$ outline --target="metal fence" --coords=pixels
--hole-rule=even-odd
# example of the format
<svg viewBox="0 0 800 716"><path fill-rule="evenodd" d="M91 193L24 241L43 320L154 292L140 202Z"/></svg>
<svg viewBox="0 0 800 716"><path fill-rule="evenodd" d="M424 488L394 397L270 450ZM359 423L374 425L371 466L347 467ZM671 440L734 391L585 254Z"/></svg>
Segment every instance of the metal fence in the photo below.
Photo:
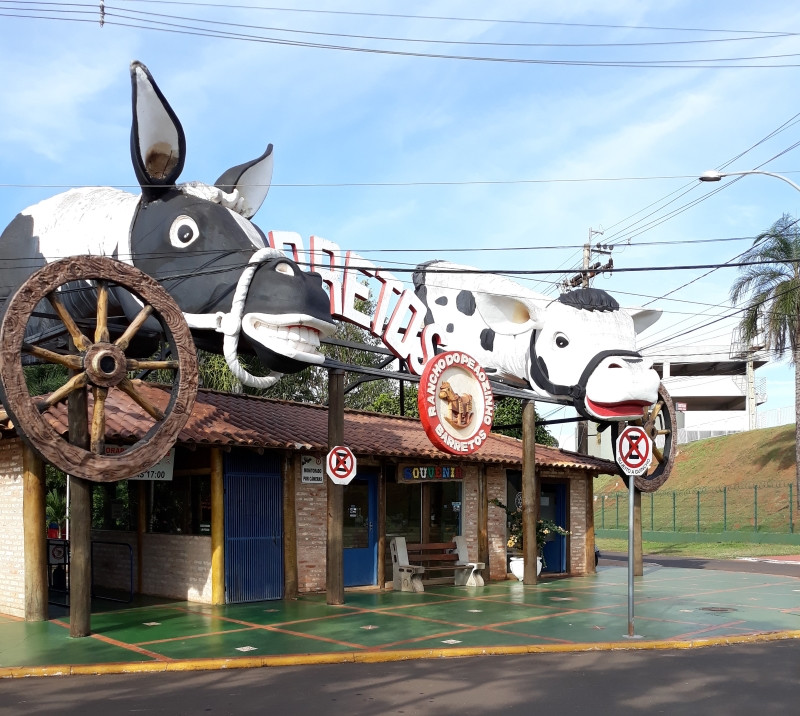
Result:
<svg viewBox="0 0 800 716"><path fill-rule="evenodd" d="M642 494L641 520L643 530L662 532L735 532L794 533L797 525L794 485L763 484L759 485L672 491L664 491ZM595 529L627 529L629 495L626 490L594 496Z"/></svg>

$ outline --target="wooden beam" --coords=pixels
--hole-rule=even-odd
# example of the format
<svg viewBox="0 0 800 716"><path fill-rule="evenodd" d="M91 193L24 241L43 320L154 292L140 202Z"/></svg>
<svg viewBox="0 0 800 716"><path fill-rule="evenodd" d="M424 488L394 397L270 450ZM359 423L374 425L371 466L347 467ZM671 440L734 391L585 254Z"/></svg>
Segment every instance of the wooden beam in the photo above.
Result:
<svg viewBox="0 0 800 716"><path fill-rule="evenodd" d="M212 603L216 605L225 604L225 566L224 543L224 495L223 472L223 461L221 449L213 448L211 452L211 559L212 585Z"/></svg>
<svg viewBox="0 0 800 716"><path fill-rule="evenodd" d="M523 424L522 491L522 502L523 552L524 562L523 585L535 585L537 581L537 555L536 528L539 511L539 497L540 487L536 476L535 455L536 448L535 439L535 406L534 401L524 401L522 420Z"/></svg>
<svg viewBox="0 0 800 716"><path fill-rule="evenodd" d="M387 467L384 462L379 469L378 480L378 493L377 498L378 502L377 549L377 581L380 589L384 589L386 584L385 564L386 556L386 471Z"/></svg>
<svg viewBox="0 0 800 716"><path fill-rule="evenodd" d="M91 632L91 483L83 478L70 476L70 576L69 580L70 596L70 636L74 638L88 636ZM71 393L67 399L68 409L69 442L88 451L90 443L87 390L81 389Z"/></svg>
<svg viewBox="0 0 800 716"><path fill-rule="evenodd" d="M634 553L633 557L634 561L634 576L643 576L643 560L642 537L642 492L634 487Z"/></svg>
<svg viewBox="0 0 800 716"><path fill-rule="evenodd" d="M284 572L284 598L291 599L296 599L298 595L297 533L296 524L296 490L297 476L301 469L301 454L288 452L284 456L282 461L283 503L283 550Z"/></svg>
<svg viewBox="0 0 800 716"><path fill-rule="evenodd" d="M326 556L326 582L327 604L332 605L344 605L343 560L343 508L344 486L334 484L330 479L326 479L327 493L327 533ZM328 443L329 449L344 444L344 371L339 369L329 369L328 374Z"/></svg>
<svg viewBox="0 0 800 716"><path fill-rule="evenodd" d="M586 482L586 512L585 516L586 528L585 532L586 536L585 541L585 572L589 574L596 573L595 558L595 546L596 542L594 524L594 505L593 482L593 477L589 476Z"/></svg>
<svg viewBox="0 0 800 716"><path fill-rule="evenodd" d="M26 621L46 621L48 617L47 543L45 524L46 520L45 475L44 464L31 448L23 443L23 519L24 541L24 615Z"/></svg>
<svg viewBox="0 0 800 716"><path fill-rule="evenodd" d="M147 530L147 504L146 481L137 481L138 502L137 519L137 593L141 594L143 590L144 535ZM129 481L128 485L130 491L131 485Z"/></svg>

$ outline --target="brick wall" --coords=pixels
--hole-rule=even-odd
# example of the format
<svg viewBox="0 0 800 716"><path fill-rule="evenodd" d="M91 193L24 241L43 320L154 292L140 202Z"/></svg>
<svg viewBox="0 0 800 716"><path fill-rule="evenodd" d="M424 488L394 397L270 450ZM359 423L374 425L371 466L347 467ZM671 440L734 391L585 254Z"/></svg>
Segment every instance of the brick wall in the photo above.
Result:
<svg viewBox="0 0 800 716"><path fill-rule="evenodd" d="M465 465L463 473L461 507L461 534L466 537L469 559L478 560L478 547L477 538L478 526L477 522L478 516L478 493L480 473L480 467L473 465Z"/></svg>
<svg viewBox="0 0 800 716"><path fill-rule="evenodd" d="M507 578L506 541L506 515L505 511L490 504L488 508L489 579L500 580ZM498 499L505 504L506 500L506 471L503 467L487 467L487 500Z"/></svg>
<svg viewBox="0 0 800 716"><path fill-rule="evenodd" d="M211 540L210 536L153 534L143 534L143 548L142 593L204 603L211 603ZM130 585L129 551L120 545L97 544L94 548L94 560L93 581L100 586L127 591ZM92 530L92 541L124 543L130 545L133 556L133 569L134 591L136 593L137 565L136 533L129 532Z"/></svg>
<svg viewBox="0 0 800 716"><path fill-rule="evenodd" d="M301 479L299 466L295 473L295 499L297 552L298 592L320 591L325 589L326 577L327 496L327 479L321 484L302 484Z"/></svg>
<svg viewBox="0 0 800 716"><path fill-rule="evenodd" d="M571 533L568 539L568 572L575 575L584 575L590 571L587 562L587 508L591 509L591 505L587 505L587 483L591 479L580 473L572 473L569 485L569 528Z"/></svg>
<svg viewBox="0 0 800 716"><path fill-rule="evenodd" d="M0 445L0 613L12 616L24 618L25 596L23 508L22 445L20 440L5 440Z"/></svg>

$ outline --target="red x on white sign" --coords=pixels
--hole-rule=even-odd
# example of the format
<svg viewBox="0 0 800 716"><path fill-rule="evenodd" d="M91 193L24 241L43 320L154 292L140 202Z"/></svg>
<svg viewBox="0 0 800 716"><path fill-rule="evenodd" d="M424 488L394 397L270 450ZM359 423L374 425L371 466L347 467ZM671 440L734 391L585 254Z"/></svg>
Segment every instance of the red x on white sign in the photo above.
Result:
<svg viewBox="0 0 800 716"><path fill-rule="evenodd" d="M619 433L616 444L616 461L626 475L634 476L643 474L652 462L652 441L643 428L639 426L628 426Z"/></svg>
<svg viewBox="0 0 800 716"><path fill-rule="evenodd" d="M326 461L326 471L331 480L336 484L343 485L349 484L356 475L357 463L356 458L350 449L345 446L335 446L329 451Z"/></svg>

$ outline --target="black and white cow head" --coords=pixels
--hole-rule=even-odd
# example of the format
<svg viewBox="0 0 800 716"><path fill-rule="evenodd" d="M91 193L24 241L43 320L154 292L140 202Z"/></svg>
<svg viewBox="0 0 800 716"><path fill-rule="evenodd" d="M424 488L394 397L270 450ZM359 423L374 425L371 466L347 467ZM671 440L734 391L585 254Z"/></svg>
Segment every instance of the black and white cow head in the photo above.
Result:
<svg viewBox="0 0 800 716"><path fill-rule="evenodd" d="M530 387L540 400L573 405L582 416L601 421L619 421L640 417L644 406L656 401L660 377L652 368L652 363L636 351L636 334L654 322L660 315L659 311L625 310L604 290L581 289L564 294L556 300L536 293L505 277L478 273L472 268L438 261L420 265L414 275L415 291L428 308L426 322L437 324L443 349L465 351L473 356L491 376L522 386Z"/></svg>
<svg viewBox="0 0 800 716"><path fill-rule="evenodd" d="M133 113L130 147L134 171L141 187L141 197L106 187L89 187L66 192L22 211L0 236L0 258L31 255L35 260L23 267L0 261L0 285L10 287L19 286L38 265L69 255L92 254L108 255L133 265L160 281L182 309L198 346L228 356L237 352L256 353L265 366L278 373L299 371L309 363L321 363L320 337L334 333L329 300L318 274L305 272L279 250L269 247L264 233L250 220L265 199L270 185L273 161L272 145L257 159L226 170L212 186L198 182L177 184L186 159L186 139L178 118L145 66L135 61L131 65ZM129 293L117 305L129 319L140 310ZM80 307L75 306L76 316L80 319Z"/></svg>
<svg viewBox="0 0 800 716"><path fill-rule="evenodd" d="M273 162L272 144L259 158L226 170L211 187L198 182L176 185L185 161L186 144L182 126L146 68L136 61L131 66L133 98L133 121L131 135L131 157L143 194L129 235L134 266L159 279L176 299L191 322L203 326L203 317L229 311L243 266L257 250L261 257L244 295L241 319L242 335L240 347L255 351L264 365L279 372L296 372L310 362L319 364L323 358L318 351L320 335L329 335L336 329L330 315L329 301L318 274L304 272L280 251L268 249L264 233L250 221L266 197L271 181Z"/></svg>

